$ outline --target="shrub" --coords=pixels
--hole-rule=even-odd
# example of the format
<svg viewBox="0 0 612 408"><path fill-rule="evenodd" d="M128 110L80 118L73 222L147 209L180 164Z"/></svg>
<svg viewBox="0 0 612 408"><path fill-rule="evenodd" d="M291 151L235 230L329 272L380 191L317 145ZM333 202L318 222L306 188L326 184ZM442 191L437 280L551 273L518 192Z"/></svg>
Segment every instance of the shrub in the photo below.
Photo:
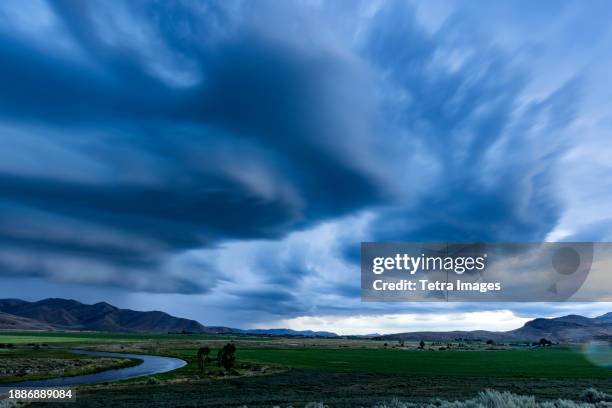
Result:
<svg viewBox="0 0 612 408"><path fill-rule="evenodd" d="M605 408L612 407L607 401L611 396L593 389L590 389L584 392L600 402L578 402L560 399L552 401L537 402L533 396L524 396L518 395L508 392L501 392L493 390L487 390L480 393L476 398L463 401L447 401L437 400L427 403L417 403L403 402L397 399L386 402L373 405L372 408ZM308 405L305 407L326 407L321 403L315 403L319 405ZM605 398L601 400L597 399Z"/></svg>
<svg viewBox="0 0 612 408"><path fill-rule="evenodd" d="M4 400L0 400L0 408L10 408L17 407L18 402L16 401L5 399Z"/></svg>
<svg viewBox="0 0 612 408"><path fill-rule="evenodd" d="M451 401L435 400L428 403L419 403L403 402L398 399L394 399L372 405L371 408L612 408L612 395L601 392L591 388L585 391L582 395L583 402L578 402L560 399L552 401L537 402L534 397L518 395L508 392L501 392L493 390L487 390L479 393L476 398L463 401ZM306 404L305 408L330 408L322 402L311 402ZM285 408L292 408L290 405ZM241 408L249 408L245 406Z"/></svg>
<svg viewBox="0 0 612 408"><path fill-rule="evenodd" d="M149 385L157 385L161 384L161 381L154 377L149 377L147 380L146 384Z"/></svg>
<svg viewBox="0 0 612 408"><path fill-rule="evenodd" d="M593 388L589 388L581 394L580 399L585 402L591 403L608 402L612 402L612 395L599 391Z"/></svg>

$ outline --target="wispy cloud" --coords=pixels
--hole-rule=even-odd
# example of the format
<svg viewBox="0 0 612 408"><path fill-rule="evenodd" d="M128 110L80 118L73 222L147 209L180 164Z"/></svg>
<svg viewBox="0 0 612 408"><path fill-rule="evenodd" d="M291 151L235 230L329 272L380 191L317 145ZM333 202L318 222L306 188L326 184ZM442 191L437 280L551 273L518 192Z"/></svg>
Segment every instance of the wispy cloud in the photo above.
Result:
<svg viewBox="0 0 612 408"><path fill-rule="evenodd" d="M103 287L126 304L152 308L161 296L182 300L176 313L197 317L200 307L219 312L215 316L246 327L267 319L298 326L313 316L342 316L398 313L360 302L356 254L360 240L539 241L551 238L602 240L610 236L602 226L609 222L610 148L605 141L611 125L605 67L610 68L609 7L595 1L587 7L570 1L526 7L521 1L502 5L388 1L374 2L151 2L81 3L65 1L18 3L0 3L0 144L0 273L8 280L36 281L42 298L46 290ZM497 307L517 311L523 306Z"/></svg>

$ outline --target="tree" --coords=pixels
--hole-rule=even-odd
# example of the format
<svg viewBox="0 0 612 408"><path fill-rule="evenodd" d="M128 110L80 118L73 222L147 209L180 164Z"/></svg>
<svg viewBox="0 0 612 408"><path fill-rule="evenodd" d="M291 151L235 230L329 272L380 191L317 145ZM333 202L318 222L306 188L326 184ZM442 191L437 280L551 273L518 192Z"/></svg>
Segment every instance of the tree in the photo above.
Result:
<svg viewBox="0 0 612 408"><path fill-rule="evenodd" d="M486 344L489 345L493 345L494 343L494 341L490 339L486 341Z"/></svg>
<svg viewBox="0 0 612 408"><path fill-rule="evenodd" d="M222 348L221 352L220 365L223 366L226 371L228 371L232 369L234 365L235 361L235 356L236 348L234 344L228 343Z"/></svg>
<svg viewBox="0 0 612 408"><path fill-rule="evenodd" d="M552 344L552 342L544 338L541 338L539 342L539 345L542 346L551 346Z"/></svg>
<svg viewBox="0 0 612 408"><path fill-rule="evenodd" d="M219 349L217 355L217 359L216 359L218 368L219 367L221 367L222 363L222 361L223 349Z"/></svg>
<svg viewBox="0 0 612 408"><path fill-rule="evenodd" d="M198 365L200 372L204 373L205 366L206 364L209 360L210 348L206 346L198 349L197 356Z"/></svg>
<svg viewBox="0 0 612 408"><path fill-rule="evenodd" d="M419 343L419 349L423 349L425 347L425 343L422 339Z"/></svg>

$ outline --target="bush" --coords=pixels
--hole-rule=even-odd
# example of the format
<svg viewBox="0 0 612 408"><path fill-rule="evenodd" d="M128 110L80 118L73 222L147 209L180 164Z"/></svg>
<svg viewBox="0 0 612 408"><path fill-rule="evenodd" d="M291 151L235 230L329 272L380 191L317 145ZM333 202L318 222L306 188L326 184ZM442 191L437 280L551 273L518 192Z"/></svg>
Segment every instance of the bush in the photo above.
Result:
<svg viewBox="0 0 612 408"><path fill-rule="evenodd" d="M518 395L508 392L501 392L493 390L487 390L479 393L477 397L464 401L447 401L437 400L427 403L417 403L403 402L397 399L386 402L373 405L372 408L612 408L612 404L608 402L612 396L593 389L588 389L582 395L593 400L586 402L578 402L560 399L552 401L537 402L533 396L524 396ZM328 406L321 402L311 402L304 407L307 408L328 408Z"/></svg>
<svg viewBox="0 0 612 408"><path fill-rule="evenodd" d="M10 408L17 407L18 402L6 399L2 400L0 400L0 408Z"/></svg>
<svg viewBox="0 0 612 408"><path fill-rule="evenodd" d="M582 393L580 397L582 401L590 403L608 402L612 402L612 395L599 391L593 388L589 388Z"/></svg>
<svg viewBox="0 0 612 408"><path fill-rule="evenodd" d="M147 380L146 384L149 385L157 385L161 384L161 381L154 377L149 377Z"/></svg>

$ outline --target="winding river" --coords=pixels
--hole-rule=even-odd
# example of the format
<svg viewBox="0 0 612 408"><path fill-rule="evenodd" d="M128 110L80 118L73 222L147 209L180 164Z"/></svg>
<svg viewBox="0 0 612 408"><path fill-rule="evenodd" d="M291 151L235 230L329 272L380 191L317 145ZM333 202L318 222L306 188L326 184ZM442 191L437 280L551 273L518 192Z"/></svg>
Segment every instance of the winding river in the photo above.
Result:
<svg viewBox="0 0 612 408"><path fill-rule="evenodd" d="M73 353L115 358L126 358L143 360L139 365L124 368L112 369L92 374L67 377L63 377L41 380L26 381L10 384L1 384L2 387L64 387L87 384L122 380L168 372L185 366L187 363L183 360L177 358L149 355L118 353L97 351L79 350L68 350Z"/></svg>

